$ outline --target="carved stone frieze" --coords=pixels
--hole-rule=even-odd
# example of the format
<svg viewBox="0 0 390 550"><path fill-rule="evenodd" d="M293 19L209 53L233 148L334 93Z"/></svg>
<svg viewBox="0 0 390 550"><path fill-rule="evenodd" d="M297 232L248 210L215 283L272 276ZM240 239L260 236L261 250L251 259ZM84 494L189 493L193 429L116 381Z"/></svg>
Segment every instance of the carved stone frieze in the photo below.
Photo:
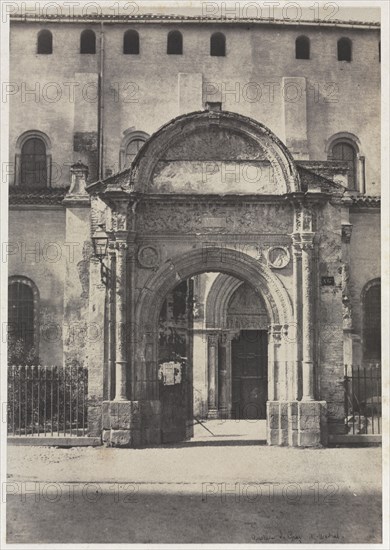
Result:
<svg viewBox="0 0 390 550"><path fill-rule="evenodd" d="M199 203L186 205L181 204L171 205L154 203L139 205L137 212L137 231L159 233L163 232L170 233L174 232L189 233L252 233L262 232L266 233L275 232L285 233L291 231L292 219L288 206L283 204L271 204L218 205L207 203L203 204Z"/></svg>

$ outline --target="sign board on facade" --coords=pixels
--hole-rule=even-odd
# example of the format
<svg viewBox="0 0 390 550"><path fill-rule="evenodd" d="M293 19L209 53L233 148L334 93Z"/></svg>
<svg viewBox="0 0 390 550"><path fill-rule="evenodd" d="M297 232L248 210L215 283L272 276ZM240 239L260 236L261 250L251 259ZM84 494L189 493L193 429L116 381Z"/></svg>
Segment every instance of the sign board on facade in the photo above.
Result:
<svg viewBox="0 0 390 550"><path fill-rule="evenodd" d="M334 286L335 284L334 277L332 276L324 276L322 277L321 278L321 286Z"/></svg>

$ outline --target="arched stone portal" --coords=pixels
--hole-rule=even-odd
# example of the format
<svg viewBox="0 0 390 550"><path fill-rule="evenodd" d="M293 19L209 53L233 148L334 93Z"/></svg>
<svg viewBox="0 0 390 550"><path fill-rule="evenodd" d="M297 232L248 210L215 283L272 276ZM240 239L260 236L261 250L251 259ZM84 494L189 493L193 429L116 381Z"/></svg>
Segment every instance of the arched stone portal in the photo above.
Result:
<svg viewBox="0 0 390 550"><path fill-rule="evenodd" d="M258 293L263 295L271 325L270 330L272 334L269 344L268 356L269 392L273 399L286 399L288 380L294 370L294 362L289 359L294 343L291 337L291 330L293 323L293 312L291 302L284 286L266 265L247 255L230 248L209 250L205 259L205 250L196 249L171 260L159 270L148 282L147 287L141 291L135 312L137 325L136 346L134 361L136 368L133 381L133 398L137 401L154 401L154 409L158 407L159 395L158 370L158 318L165 296L179 283L201 272L221 272L248 282Z"/></svg>
<svg viewBox="0 0 390 550"><path fill-rule="evenodd" d="M268 358L268 440L269 444L320 445L321 403L316 401L316 386L314 354L316 337L313 320L313 245L315 234L315 201L308 200L307 173L305 184L301 184L299 172L288 150L271 131L255 121L234 113L222 112L199 112L181 116L162 127L141 148L130 169L90 186L88 190L92 195L92 230L100 220L109 235L109 276L106 353L109 372L115 372L114 392L109 393L110 401L104 404L103 425L104 437L109 444L137 446L161 441L157 354L158 315L165 297L179 282L202 272L219 272L245 281L263 297L270 323ZM91 278L96 277L96 268L91 264ZM306 414L312 419L305 425Z"/></svg>

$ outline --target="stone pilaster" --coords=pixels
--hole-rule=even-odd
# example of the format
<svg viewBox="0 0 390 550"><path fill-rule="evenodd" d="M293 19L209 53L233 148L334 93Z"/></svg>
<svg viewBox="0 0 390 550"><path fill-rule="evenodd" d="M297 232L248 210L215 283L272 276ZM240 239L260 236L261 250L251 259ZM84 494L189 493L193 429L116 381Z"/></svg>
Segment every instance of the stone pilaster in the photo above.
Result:
<svg viewBox="0 0 390 550"><path fill-rule="evenodd" d="M106 312L107 316L107 362L108 366L106 380L107 378L106 386L107 384L106 399L110 400L113 399L115 390L115 309L116 301L115 297L116 263L116 253L114 241L111 241L108 246L108 265L107 308Z"/></svg>
<svg viewBox="0 0 390 550"><path fill-rule="evenodd" d="M291 400L297 400L302 396L301 379L301 364L302 356L301 337L302 315L302 298L301 294L302 274L302 255L300 234L295 233L292 235L293 245L293 302L294 312L295 332L294 330L295 338L293 349L294 354L293 361L293 371L290 395Z"/></svg>
<svg viewBox="0 0 390 550"><path fill-rule="evenodd" d="M115 381L115 396L114 401L127 401L127 357L126 324L127 303L126 299L127 283L127 254L128 244L123 240L117 240L115 244L116 254L116 286L115 290L116 300L116 336Z"/></svg>
<svg viewBox="0 0 390 550"><path fill-rule="evenodd" d="M313 233L301 233L302 246L301 244L302 252L302 401L312 401L315 399L314 390L314 374L313 351L313 317L312 313L313 305L312 268Z"/></svg>

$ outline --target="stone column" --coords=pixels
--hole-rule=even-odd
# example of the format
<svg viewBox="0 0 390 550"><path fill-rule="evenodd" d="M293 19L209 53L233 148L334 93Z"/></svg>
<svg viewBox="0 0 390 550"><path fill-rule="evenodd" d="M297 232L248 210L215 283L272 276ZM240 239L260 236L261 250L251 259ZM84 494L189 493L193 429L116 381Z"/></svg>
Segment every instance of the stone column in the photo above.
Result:
<svg viewBox="0 0 390 550"><path fill-rule="evenodd" d="M219 409L221 418L231 418L232 400L232 376L231 353L231 346L232 336L226 332L222 336L220 345L223 351L222 357L219 357L219 396L220 394Z"/></svg>
<svg viewBox="0 0 390 550"><path fill-rule="evenodd" d="M365 181L365 157L362 155L358 155L358 161L357 159L358 168L357 166L358 172L358 188L357 190L363 195L366 191L365 186L366 188Z"/></svg>
<svg viewBox="0 0 390 550"><path fill-rule="evenodd" d="M208 335L208 418L218 418L218 335L214 333Z"/></svg>
<svg viewBox="0 0 390 550"><path fill-rule="evenodd" d="M116 252L116 286L115 290L116 300L116 348L115 371L115 397L114 401L127 401L127 356L126 327L126 312L127 272L126 265L128 244L123 240L117 240L115 244Z"/></svg>
<svg viewBox="0 0 390 550"><path fill-rule="evenodd" d="M313 233L302 233L301 237L302 241L302 335L302 401L312 401L315 399L314 392L314 374L313 351L313 319L312 310L313 306L312 269Z"/></svg>
<svg viewBox="0 0 390 550"><path fill-rule="evenodd" d="M282 326L273 324L269 326L268 337L268 401L280 400L279 378L280 374L280 364L281 336L281 332Z"/></svg>

